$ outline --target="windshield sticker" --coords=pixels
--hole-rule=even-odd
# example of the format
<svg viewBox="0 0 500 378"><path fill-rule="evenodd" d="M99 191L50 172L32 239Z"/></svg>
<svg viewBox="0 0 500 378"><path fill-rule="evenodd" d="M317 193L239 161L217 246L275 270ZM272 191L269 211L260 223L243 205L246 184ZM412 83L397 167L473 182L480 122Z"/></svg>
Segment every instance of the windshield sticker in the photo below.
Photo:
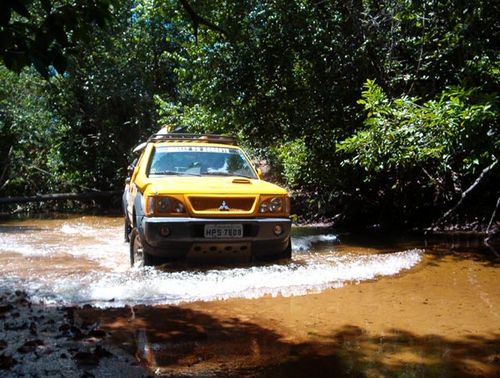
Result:
<svg viewBox="0 0 500 378"><path fill-rule="evenodd" d="M158 150L168 152L203 152L224 153L236 153L236 150L232 149L225 148L219 147L194 146L193 146L170 146L166 147L159 147Z"/></svg>

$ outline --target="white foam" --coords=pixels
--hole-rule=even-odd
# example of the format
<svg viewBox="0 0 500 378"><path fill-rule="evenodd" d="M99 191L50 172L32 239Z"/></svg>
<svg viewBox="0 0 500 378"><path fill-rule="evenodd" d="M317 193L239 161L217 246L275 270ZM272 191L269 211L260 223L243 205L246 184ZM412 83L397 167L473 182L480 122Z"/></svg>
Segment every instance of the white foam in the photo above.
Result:
<svg viewBox="0 0 500 378"><path fill-rule="evenodd" d="M38 256L45 256L52 255L57 252L57 245L49 243L45 243L38 237L28 237L22 234L17 234L0 234L0 252L4 252L17 253L27 257Z"/></svg>
<svg viewBox="0 0 500 378"><path fill-rule="evenodd" d="M403 270L412 268L421 260L423 251L419 250L409 250L390 254L372 255L345 255L338 259L332 258L323 261L319 260L304 264L292 263L288 265L272 265L256 267L188 272L164 272L156 268L138 269L131 269L124 273L114 272L99 272L83 275L56 277L47 277L46 282L40 282L30 290L33 298L48 303L77 304L90 303L103 307L111 307L140 304L172 304L202 300L207 301L239 297L244 298L255 298L267 295L275 296L280 295L284 296L301 295L311 292L317 292L329 288L339 288L346 282L371 280L377 277L395 275Z"/></svg>
<svg viewBox="0 0 500 378"><path fill-rule="evenodd" d="M89 236L94 236L99 233L100 230L97 229L93 227L88 226L82 223L67 223L63 225L57 230L61 233L70 235Z"/></svg>
<svg viewBox="0 0 500 378"><path fill-rule="evenodd" d="M128 244L124 242L122 231L121 229L116 229L111 232L108 230L99 236L94 243L90 243L81 245L76 244L74 245L70 243L69 248L64 249L64 252L77 258L82 257L94 261L107 268L118 271L122 271L128 269L129 265L129 259Z"/></svg>
<svg viewBox="0 0 500 378"><path fill-rule="evenodd" d="M331 234L326 234L324 235L297 236L292 238L292 251L297 252L306 251L310 250L313 244L320 242L331 243L338 243L338 236Z"/></svg>

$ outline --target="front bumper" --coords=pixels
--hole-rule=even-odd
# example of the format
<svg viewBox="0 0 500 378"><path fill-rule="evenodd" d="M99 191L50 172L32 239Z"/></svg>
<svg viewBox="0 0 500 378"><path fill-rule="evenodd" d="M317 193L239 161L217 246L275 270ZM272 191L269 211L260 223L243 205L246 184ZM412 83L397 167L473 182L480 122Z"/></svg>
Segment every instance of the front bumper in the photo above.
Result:
<svg viewBox="0 0 500 378"><path fill-rule="evenodd" d="M269 258L280 255L289 247L291 223L289 218L236 218L227 219L213 218L166 217L144 217L139 228L147 253L156 256L174 260L192 257L208 257L212 255L243 255L253 258ZM243 228L243 236L236 238L204 238L204 228L206 224L241 224ZM283 232L279 235L275 235L274 231L275 225L281 225ZM169 236L161 235L161 228L166 226L170 230Z"/></svg>

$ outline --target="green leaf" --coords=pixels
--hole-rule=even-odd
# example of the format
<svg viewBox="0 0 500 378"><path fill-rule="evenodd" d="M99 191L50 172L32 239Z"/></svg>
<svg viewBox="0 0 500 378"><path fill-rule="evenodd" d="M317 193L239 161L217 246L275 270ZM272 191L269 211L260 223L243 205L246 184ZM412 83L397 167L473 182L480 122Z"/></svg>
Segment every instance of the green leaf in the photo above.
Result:
<svg viewBox="0 0 500 378"><path fill-rule="evenodd" d="M17 0L3 0L8 3L13 10L22 16L29 18L30 14L23 1Z"/></svg>

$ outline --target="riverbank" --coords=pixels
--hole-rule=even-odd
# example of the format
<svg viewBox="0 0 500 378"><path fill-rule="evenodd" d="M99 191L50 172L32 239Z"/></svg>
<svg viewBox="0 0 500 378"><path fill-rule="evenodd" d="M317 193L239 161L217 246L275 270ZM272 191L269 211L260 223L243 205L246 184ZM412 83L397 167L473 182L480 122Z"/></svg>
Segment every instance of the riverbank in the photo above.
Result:
<svg viewBox="0 0 500 378"><path fill-rule="evenodd" d="M149 375L148 370L141 366L133 356L114 346L108 342L108 335L95 321L83 322L76 320L74 314L76 309L72 307L56 307L32 303L30 299L25 292L0 290L0 323L2 327L2 332L0 338L0 377L39 376L64 377L73 377L116 376L116 371L121 371L120 377L144 377Z"/></svg>

